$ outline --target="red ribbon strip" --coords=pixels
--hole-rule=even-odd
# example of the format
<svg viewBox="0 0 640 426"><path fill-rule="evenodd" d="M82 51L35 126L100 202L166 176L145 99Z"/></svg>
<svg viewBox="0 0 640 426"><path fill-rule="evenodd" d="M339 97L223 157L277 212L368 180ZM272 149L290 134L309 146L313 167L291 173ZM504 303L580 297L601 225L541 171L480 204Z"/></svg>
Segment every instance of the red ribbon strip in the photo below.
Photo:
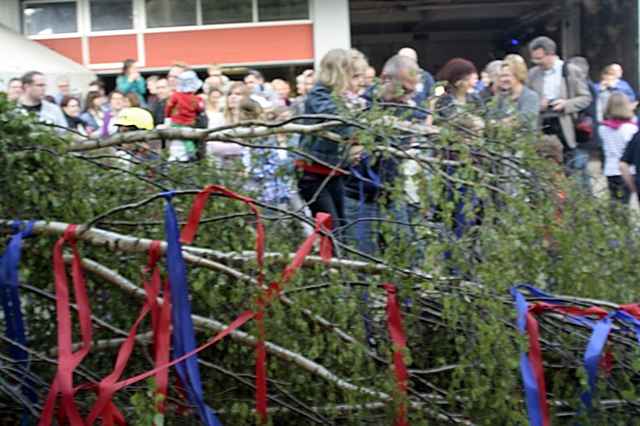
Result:
<svg viewBox="0 0 640 426"><path fill-rule="evenodd" d="M261 221L260 214L252 199L236 193L224 187L217 185L209 185L197 194L191 208L187 224L183 228L181 234L181 243L186 244L191 244L195 238L204 208L211 194L220 194L247 204L256 218L256 238L255 247L258 266L258 285L260 290L264 282L264 256L265 236L264 227ZM266 351L264 342L266 338L264 319L264 307L258 303L258 311L255 318L257 323L258 333L257 342L255 351L256 359L255 373L256 379L256 410L260 418L260 422L265 425L268 421L267 404Z"/></svg>
<svg viewBox="0 0 640 426"><path fill-rule="evenodd" d="M53 414L59 393L61 396L61 406L58 412L58 420L60 424L64 424L64 419L68 420L71 426L85 426L74 399L75 391L73 384L73 372L89 352L92 343L91 312L86 289L86 283L82 272L81 261L75 238L76 225L69 225L62 236L55 244L53 255L53 265L56 293L56 304L58 328L58 369L52 384L38 424L42 426L50 425L53 420ZM70 297L63 255L63 247L67 242L71 246L73 255L72 266L72 278L79 317L82 345L77 351L73 353L72 342L72 324L70 308Z"/></svg>
<svg viewBox="0 0 640 426"><path fill-rule="evenodd" d="M567 315L587 317L590 316L595 316L601 319L608 315L607 311L598 307L594 307L584 308L572 306L563 306L541 302L529 305L526 321L526 326L528 334L529 346L529 357L535 378L538 384L540 399L540 411L542 414L543 426L550 426L550 413L548 403L546 396L546 389L542 359L542 355L538 323L535 316L550 311Z"/></svg>
<svg viewBox="0 0 640 426"><path fill-rule="evenodd" d="M149 260L146 271L152 273L151 282L145 282L144 286L147 294L147 299L140 312L125 341L121 346L118 353L114 370L98 384L98 398L91 410L87 422L88 426L92 426L100 416L103 420L103 424L108 426L113 424L118 412L113 402L113 396L116 392L115 383L121 376L127 364L133 350L138 327L147 314L152 313L152 327L155 339L155 366L166 364L169 360L170 314L170 293L166 282L164 288L164 300L161 308L157 300L162 284L157 263L161 256L161 247L159 241L153 241L149 250ZM168 375L168 370L162 370L156 374L157 393L163 395L163 399L167 397ZM164 405L161 401L157 407L160 412L164 413ZM122 426L126 424L123 420L115 423Z"/></svg>
<svg viewBox="0 0 640 426"><path fill-rule="evenodd" d="M256 347L256 409L263 424L267 422L266 336L264 322L264 310L281 291L283 286L292 279L312 250L316 240L320 237L320 255L325 262L330 262L332 255L332 242L328 234L331 228L331 216L320 212L316 217L315 231L300 246L291 262L284 270L278 283L272 283L259 299L257 311L245 311L228 326L200 347L169 362L170 314L169 290L166 281L164 287L164 303L158 308L157 301L160 285L160 276L156 264L160 256L160 242L153 242L150 249L148 270L152 270L152 283L145 283L147 300L118 354L114 371L97 385L99 396L90 413L87 425L91 425L101 416L105 425L125 425L124 418L112 402L113 395L121 389L155 375L159 394L167 395L168 369L190 357L214 345L252 319L257 319L258 335ZM76 225L70 225L64 235L56 244L54 251L54 270L56 278L57 309L59 329L58 343L59 349L59 369L52 385L38 426L51 425L57 394L62 393L62 408L58 415L61 425L66 417L72 426L85 426L73 399L77 390L93 386L73 387L72 378L73 371L89 351L91 344L91 315L79 255L74 237ZM187 224L182 230L181 241L186 244L193 243L203 210L210 193L219 193L246 203L256 216L257 224L256 252L259 269L258 283L262 286L264 259L264 229L259 212L252 200L216 185L210 185L196 196ZM130 378L118 381L132 352L139 324L148 313L151 313L155 344L155 368ZM73 282L78 304L83 345L76 353L71 353L71 326L68 289L62 255L62 246L68 241L73 249ZM163 408L160 402L158 409L162 412Z"/></svg>
<svg viewBox="0 0 640 426"><path fill-rule="evenodd" d="M383 286L387 293L387 306L386 304L388 330L394 347L393 350L394 366L396 381L398 404L394 426L408 426L407 406L405 401L408 389L408 383L409 377L403 357L403 352L406 348L406 339L402 324L401 314L397 298L397 290L395 285L386 282Z"/></svg>

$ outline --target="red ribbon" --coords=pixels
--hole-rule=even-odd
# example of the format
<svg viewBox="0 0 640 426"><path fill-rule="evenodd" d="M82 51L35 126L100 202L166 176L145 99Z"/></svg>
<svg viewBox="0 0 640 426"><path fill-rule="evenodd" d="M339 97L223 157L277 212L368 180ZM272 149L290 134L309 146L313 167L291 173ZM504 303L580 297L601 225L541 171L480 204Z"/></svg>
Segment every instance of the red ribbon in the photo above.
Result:
<svg viewBox="0 0 640 426"><path fill-rule="evenodd" d="M397 290L395 285L386 282L383 286L387 293L387 304L386 306L388 330L394 347L393 349L394 367L396 380L397 396L397 408L394 426L408 426L407 408L405 399L407 394L409 377L403 357L403 352L406 348L406 338L403 328L400 310L397 298Z"/></svg>
<svg viewBox="0 0 640 426"><path fill-rule="evenodd" d="M637 319L640 320L640 305L638 304L629 304L625 305L621 305L619 309L631 315Z"/></svg>
<svg viewBox="0 0 640 426"><path fill-rule="evenodd" d="M546 389L542 359L542 353L539 339L540 335L536 315L551 311L567 315L587 317L592 315L602 319L608 315L607 311L598 307L580 308L582 307L556 305L542 302L529 305L526 321L526 326L528 334L529 346L529 357L535 378L538 384L540 405L540 411L542 415L543 426L550 426L550 415L548 403L546 396Z"/></svg>
<svg viewBox="0 0 640 426"><path fill-rule="evenodd" d="M105 425L112 425L119 412L113 403L113 396L116 391L115 383L121 376L127 364L133 350L138 327L147 314L152 313L152 328L154 332L155 344L155 366L166 364L169 360L170 339L170 293L166 281L164 287L164 300L161 308L157 300L162 284L157 263L161 256L161 247L159 241L153 241L149 249L149 261L147 267L147 272L151 272L151 282L145 282L144 286L147 294L147 299L140 312L125 341L121 346L118 353L114 370L98 384L98 398L91 410L86 425L93 425L100 416ZM156 374L157 393L166 398L168 382L168 370L164 369ZM157 407L160 412L164 413L164 403L160 402ZM125 425L124 419L115 422L119 425Z"/></svg>
<svg viewBox="0 0 640 426"><path fill-rule="evenodd" d="M209 185L197 194L191 208L187 224L182 228L181 239L182 244L191 244L195 238L204 208L211 194L221 194L230 198L243 202L249 206L256 218L256 238L255 247L258 266L258 285L260 289L264 282L264 256L265 236L264 227L261 221L260 214L252 199L238 194L218 185ZM267 384L266 361L266 350L265 346L266 334L264 322L264 307L258 302L258 310L255 317L258 330L257 342L255 350L256 362L255 370L256 382L256 410L262 424L266 424L268 420L267 405Z"/></svg>
<svg viewBox="0 0 640 426"><path fill-rule="evenodd" d="M258 327L258 337L256 347L256 408L262 423L267 423L267 391L264 310L282 290L282 286L292 279L312 250L316 240L320 237L320 255L325 262L330 262L332 255L332 242L328 234L331 228L331 216L320 212L316 217L315 231L300 246L291 262L284 270L278 283L271 283L259 298L257 311L244 311L226 328L198 348L170 362L168 353L170 336L169 328L170 314L169 290L166 281L164 285L164 303L158 308L157 299L160 287L160 276L156 264L160 256L160 242L153 242L150 248L148 270L152 270L151 283L145 283L147 300L119 351L114 371L97 385L99 396L90 413L87 424L92 425L100 416L105 424L125 425L124 418L112 402L113 395L121 389L155 375L159 394L167 395L168 369L190 357L214 345L252 319L256 319ZM66 417L72 426L85 426L73 399L76 390L90 386L81 386L74 389L72 382L72 373L89 351L91 343L91 326L89 304L74 236L76 225L70 225L64 235L56 244L54 251L54 268L55 272L59 330L59 368L38 426L51 425L57 392L63 393L62 408L59 414L60 424ZM182 230L181 241L189 245L195 237L204 207L210 194L219 193L246 203L256 216L257 224L256 252L259 269L258 281L261 287L263 281L264 249L264 229L259 213L252 200L216 185L210 185L196 196L187 224ZM127 379L118 381L132 352L139 324L150 311L155 342L155 368ZM71 353L71 327L67 284L62 256L62 247L67 240L73 248L73 279L79 309L83 346L75 353ZM162 413L162 402L158 408Z"/></svg>
<svg viewBox="0 0 640 426"><path fill-rule="evenodd" d="M50 425L53 420L53 414L59 393L61 397L61 404L58 414L58 422L63 425L65 419L73 426L85 426L74 399L75 391L73 384L73 372L86 356L91 348L92 341L91 312L86 289L86 284L82 271L81 261L75 238L76 225L69 225L62 236L55 244L53 255L53 265L56 293L56 303L58 330L58 369L52 384L38 424L42 426ZM82 343L80 349L73 353L72 344L72 325L68 284L63 256L63 247L67 243L71 246L73 255L72 266L72 278L80 326L80 332Z"/></svg>

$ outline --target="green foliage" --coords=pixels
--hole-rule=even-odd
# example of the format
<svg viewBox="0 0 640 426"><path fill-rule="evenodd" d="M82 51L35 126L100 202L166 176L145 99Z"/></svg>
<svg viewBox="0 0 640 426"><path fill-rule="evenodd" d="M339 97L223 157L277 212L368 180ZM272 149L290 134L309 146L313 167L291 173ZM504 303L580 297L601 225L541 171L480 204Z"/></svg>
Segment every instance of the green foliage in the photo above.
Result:
<svg viewBox="0 0 640 426"><path fill-rule="evenodd" d="M640 298L640 290L634 273L640 251L633 226L606 202L583 196L567 181L557 181L555 168L534 155L535 138L512 127L491 123L475 137L460 131L458 122L443 123L441 134L422 155L458 161L453 187L442 164L430 162L418 179L419 214L415 236L399 236L393 223L381 224L385 250L379 257L382 262L400 268L416 268L433 275L433 280L389 270L376 274L355 271L346 267L307 266L288 286L292 307L275 302L266 312L267 340L320 364L350 383L390 394L396 389L390 364L392 352L385 323L383 282L393 282L399 287L409 348L406 359L412 374L411 394L435 395L438 404L427 398L423 409L409 409L412 424L446 424L434 414L455 413L480 425L527 423L517 359L526 342L514 329L515 312L507 291L515 283L530 283L555 293L628 303ZM135 177L149 177L149 167L139 164L125 171L109 150L72 154L64 152L70 142L16 111L0 96L0 218L42 219L85 224L101 213L124 204L140 201L161 190ZM270 355L268 359L269 392L280 401L307 413L312 406L332 425L391 425L395 410L390 402L385 409L339 411L336 406L354 406L380 402L364 392L346 391L294 364ZM226 340L199 355L211 367L201 366L207 403L221 412L223 424L243 426L255 422L253 381L254 349ZM194 313L228 323L242 311L253 307L259 289L229 276L201 268L188 267ZM562 347L544 353L551 397L569 404L552 412L576 410L585 382L580 363L584 340L575 330L542 329L543 338L560 342ZM242 203L215 196L202 217L212 220L203 225L194 245L224 252L254 250L254 219ZM209 183L222 184L242 193L245 178L212 161L170 166L153 176L153 182L169 189L198 189ZM93 314L121 330L129 330L141 304L98 277L88 275ZM113 215L95 226L126 234L163 239L161 200ZM55 311L52 301L30 292L23 292L32 348L43 353L56 346ZM22 281L53 295L50 258L55 237L39 235L26 243L21 270ZM304 238L296 220L265 209L268 252L293 253ZM145 256L120 253L81 242L81 255L100 262L141 286ZM618 349L614 357L633 366L633 375L618 369L599 391L598 400L637 397L638 350ZM119 393L116 402L139 425L159 424L151 385ZM348 116L366 124L367 129L357 131L358 141L368 150L394 139L381 107ZM468 218L480 213L471 206L470 192L482 201L481 224L470 227L459 240L452 237L454 207L463 200ZM116 348L93 350L81 370L98 380L112 370ZM305 310L321 315L363 343L347 344L332 331L310 321ZM137 345L125 377L152 368L148 347ZM298 411L273 412L271 422L278 425L314 424ZM598 424L623 424L627 414L623 408L605 411L596 405ZM165 424L194 424L194 413L183 415L169 401ZM266 269L266 282L277 280L285 264L269 259ZM256 261L230 262L230 266L245 274L256 277ZM178 215L185 220L192 196L175 197ZM54 367L40 363L32 368L48 382L54 376ZM556 191L568 193L561 220L557 219ZM94 340L117 338L112 331L97 326ZM402 197L404 180L389 189L391 199ZM520 164L510 169L495 159L519 158ZM93 397L81 392L79 402L87 408ZM372 336L365 331L363 314L370 316ZM466 195L457 190L463 181L472 190ZM211 335L198 332L200 343ZM252 324L243 331L257 335ZM367 337L374 337L375 347L367 345ZM422 243L425 255L415 259ZM365 289L371 302L362 302ZM571 417L556 424L572 424Z"/></svg>

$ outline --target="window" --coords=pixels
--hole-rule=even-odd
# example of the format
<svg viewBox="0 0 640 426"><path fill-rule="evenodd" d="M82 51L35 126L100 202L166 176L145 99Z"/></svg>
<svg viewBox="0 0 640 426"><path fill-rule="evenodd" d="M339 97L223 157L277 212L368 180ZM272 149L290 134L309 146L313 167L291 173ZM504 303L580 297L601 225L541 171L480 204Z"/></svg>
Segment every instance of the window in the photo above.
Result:
<svg viewBox="0 0 640 426"><path fill-rule="evenodd" d="M25 3L23 6L23 26L25 34L30 35L43 35L67 33L73 33L77 32L77 14L75 1L67 2L35 3Z"/></svg>
<svg viewBox="0 0 640 426"><path fill-rule="evenodd" d="M258 0L258 21L265 21L292 20L301 19L308 19L309 15L308 0Z"/></svg>
<svg viewBox="0 0 640 426"><path fill-rule="evenodd" d="M146 0L146 26L149 28L196 25L196 0Z"/></svg>
<svg viewBox="0 0 640 426"><path fill-rule="evenodd" d="M233 23L252 22L253 18L252 5L252 0L236 0L232 1L226 0L202 0L202 18L203 24L214 24Z"/></svg>
<svg viewBox="0 0 640 426"><path fill-rule="evenodd" d="M91 31L98 31L120 30L133 28L133 17L132 0L90 0Z"/></svg>

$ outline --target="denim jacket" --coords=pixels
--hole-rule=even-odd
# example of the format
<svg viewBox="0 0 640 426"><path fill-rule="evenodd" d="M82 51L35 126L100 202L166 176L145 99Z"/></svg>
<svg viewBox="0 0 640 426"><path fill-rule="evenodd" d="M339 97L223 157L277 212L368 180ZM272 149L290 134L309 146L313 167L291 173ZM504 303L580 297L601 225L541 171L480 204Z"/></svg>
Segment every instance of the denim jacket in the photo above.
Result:
<svg viewBox="0 0 640 426"><path fill-rule="evenodd" d="M343 166L346 162L346 154L347 144L342 144L334 142L316 135L303 135L301 142L301 146L302 150L315 158L324 162L332 166ZM332 92L330 88L320 83L316 83L307 96L305 103L305 114L321 114L338 115L339 111ZM344 137L350 137L354 130L348 126L340 126L330 130ZM319 121L315 120L308 120L306 124L312 124Z"/></svg>

